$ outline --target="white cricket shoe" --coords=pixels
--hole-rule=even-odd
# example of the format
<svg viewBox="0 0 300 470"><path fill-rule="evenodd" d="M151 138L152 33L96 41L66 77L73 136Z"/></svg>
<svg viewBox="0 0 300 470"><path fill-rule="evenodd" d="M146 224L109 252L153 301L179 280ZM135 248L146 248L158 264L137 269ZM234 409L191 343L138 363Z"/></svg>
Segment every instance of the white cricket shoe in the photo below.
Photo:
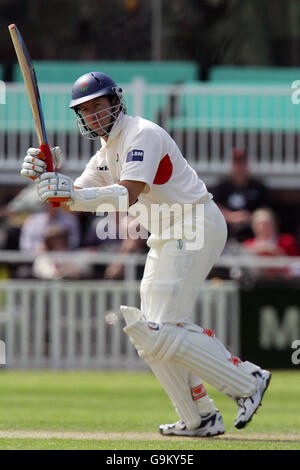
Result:
<svg viewBox="0 0 300 470"><path fill-rule="evenodd" d="M202 420L200 425L196 429L188 430L186 426L182 420L172 424L168 424L160 425L159 432L164 435L184 436L201 437L210 437L219 435L224 434L225 430L222 417L218 409L216 412L204 415L201 415Z"/></svg>
<svg viewBox="0 0 300 470"><path fill-rule="evenodd" d="M235 428L241 429L245 427L250 421L252 417L260 405L264 394L270 382L271 378L271 373L266 370L262 370L252 373L258 380L256 392L250 397L242 398L237 399L237 403L239 408L237 416L234 422Z"/></svg>

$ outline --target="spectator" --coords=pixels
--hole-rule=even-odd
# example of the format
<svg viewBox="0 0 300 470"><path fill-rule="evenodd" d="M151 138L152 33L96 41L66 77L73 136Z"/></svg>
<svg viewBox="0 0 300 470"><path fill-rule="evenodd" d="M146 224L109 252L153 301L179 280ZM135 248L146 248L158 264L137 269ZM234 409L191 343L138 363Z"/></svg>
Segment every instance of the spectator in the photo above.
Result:
<svg viewBox="0 0 300 470"><path fill-rule="evenodd" d="M15 196L6 206L6 210L8 214L25 214L38 212L44 209L43 204L39 200L37 192L35 183L30 183L20 190Z"/></svg>
<svg viewBox="0 0 300 470"><path fill-rule="evenodd" d="M80 224L78 219L74 214L68 213L58 208L53 208L51 204L47 204L42 212L29 215L26 219L21 229L19 247L21 251L32 252L39 252L44 250L44 238L48 226L52 224L59 224L67 228L69 236L68 239L69 249L75 249L79 247L80 243Z"/></svg>
<svg viewBox="0 0 300 470"><path fill-rule="evenodd" d="M299 256L300 250L295 237L293 235L285 233L279 233L274 215L272 211L268 209L263 208L257 210L252 214L251 221L252 230L254 234L254 237L244 241L242 245L244 249L258 256ZM271 268L260 270L260 276L272 277L277 276L290 277L294 274L289 266L282 268Z"/></svg>
<svg viewBox="0 0 300 470"><path fill-rule="evenodd" d="M89 276L90 272L90 268L84 261L84 252L78 252L71 257L66 257L66 258L51 256L49 252L69 252L69 233L67 227L57 224L52 224L47 227L45 233L43 242L44 252L37 256L34 262L32 270L35 277L45 279L77 279Z"/></svg>
<svg viewBox="0 0 300 470"><path fill-rule="evenodd" d="M1 200L0 211L0 248L4 250L19 250L19 241L21 229L28 214L43 209L43 206L39 200L36 189L36 185L34 183L19 189L12 199L7 202Z"/></svg>
<svg viewBox="0 0 300 470"><path fill-rule="evenodd" d="M229 239L236 239L239 243L252 236L251 227L251 214L257 209L265 205L266 201L267 191L264 185L256 179L250 176L247 151L244 149L233 148L232 154L231 173L229 177L219 182L214 192L214 199L219 206L224 216L227 223Z"/></svg>
<svg viewBox="0 0 300 470"><path fill-rule="evenodd" d="M122 254L137 253L144 253L146 248L146 237L133 238L130 236L131 228L135 232L139 231L142 228L137 224L137 220L130 216L126 216L128 217L122 219L121 223L125 225L125 229L127 233L127 238L123 239L118 249L118 253ZM105 279L124 279L124 265L121 263L112 263L106 267L104 275ZM137 272L137 277L141 277L143 273L138 274Z"/></svg>
<svg viewBox="0 0 300 470"><path fill-rule="evenodd" d="M87 228L86 233L83 239L83 246L88 248L98 250L101 246L101 250L107 252L113 252L117 251L122 241L120 238L119 227L119 222L127 215L120 213L109 213L104 216L93 216L90 221Z"/></svg>
<svg viewBox="0 0 300 470"><path fill-rule="evenodd" d="M84 246L100 251L125 254L128 253L145 253L147 236L134 238L129 236L132 228L132 233L140 231L138 229L136 219L124 213L108 213L107 217L102 218L96 217L92 220L84 241ZM97 277L114 280L124 279L124 265L121 263L113 263L97 270Z"/></svg>

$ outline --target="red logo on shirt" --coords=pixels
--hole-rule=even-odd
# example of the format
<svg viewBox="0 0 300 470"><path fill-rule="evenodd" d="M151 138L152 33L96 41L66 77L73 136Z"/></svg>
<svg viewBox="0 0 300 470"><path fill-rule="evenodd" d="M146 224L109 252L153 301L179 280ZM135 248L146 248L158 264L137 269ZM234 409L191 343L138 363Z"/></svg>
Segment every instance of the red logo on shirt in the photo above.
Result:
<svg viewBox="0 0 300 470"><path fill-rule="evenodd" d="M166 154L161 161L158 167L153 183L159 185L161 185L167 183L171 177L173 170L173 165L168 154Z"/></svg>

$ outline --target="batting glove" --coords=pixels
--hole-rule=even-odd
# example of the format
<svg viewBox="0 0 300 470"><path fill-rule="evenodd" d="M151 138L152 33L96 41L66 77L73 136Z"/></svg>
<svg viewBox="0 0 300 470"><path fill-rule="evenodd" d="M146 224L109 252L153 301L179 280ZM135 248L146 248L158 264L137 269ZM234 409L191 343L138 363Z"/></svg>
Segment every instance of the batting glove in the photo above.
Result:
<svg viewBox="0 0 300 470"><path fill-rule="evenodd" d="M47 172L38 177L36 180L39 199L42 203L47 202L52 199L55 199L56 202L62 202L71 203L74 199L74 194L73 183L72 179L67 176L58 173L52 172Z"/></svg>
<svg viewBox="0 0 300 470"><path fill-rule="evenodd" d="M40 149L34 148L29 148L23 162L21 171L21 175L28 178L35 179L37 178L46 171L46 162L42 158L43 156ZM62 152L60 147L53 147L51 151L53 162L54 169L60 169L62 162Z"/></svg>

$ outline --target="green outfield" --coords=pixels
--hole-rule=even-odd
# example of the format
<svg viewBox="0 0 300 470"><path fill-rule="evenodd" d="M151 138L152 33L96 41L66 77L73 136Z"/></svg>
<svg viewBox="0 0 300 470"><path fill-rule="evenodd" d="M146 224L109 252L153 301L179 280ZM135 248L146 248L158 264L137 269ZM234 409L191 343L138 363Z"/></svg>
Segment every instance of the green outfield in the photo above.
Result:
<svg viewBox="0 0 300 470"><path fill-rule="evenodd" d="M176 421L176 416L168 398L152 374L145 372L104 372L100 371L76 372L7 371L0 372L0 450L7 449L105 449L126 450L136 449L158 450L162 449L195 450L238 450L242 449L273 450L300 450L300 417L299 408L300 386L300 371L274 371L272 380L261 407L249 425L242 431L235 430L233 423L236 413L236 405L231 401L207 385L208 390L223 415L226 431L226 435L213 438L174 438L161 436L157 431L159 423Z"/></svg>

